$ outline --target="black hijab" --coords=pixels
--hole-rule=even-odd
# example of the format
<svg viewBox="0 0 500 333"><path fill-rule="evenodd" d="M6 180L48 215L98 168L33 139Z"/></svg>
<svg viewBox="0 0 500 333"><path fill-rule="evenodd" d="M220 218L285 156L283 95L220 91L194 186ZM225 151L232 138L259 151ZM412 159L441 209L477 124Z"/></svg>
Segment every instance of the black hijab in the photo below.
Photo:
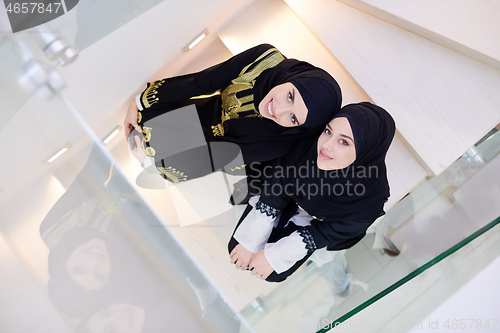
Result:
<svg viewBox="0 0 500 333"><path fill-rule="evenodd" d="M48 259L48 268L50 277L48 283L48 290L50 298L57 309L61 312L71 317L81 318L86 314L85 309L96 307L96 301L100 291L98 290L87 290L73 279L67 269L66 265L73 251L79 246L93 239L97 238L107 242L109 237L98 230L94 230L84 227L77 227L67 232L55 247L50 251Z"/></svg>
<svg viewBox="0 0 500 333"><path fill-rule="evenodd" d="M308 109L308 114L305 123L298 127L299 129L308 128L323 127L335 114L340 109L341 103L341 91L339 85L331 75L322 69L314 66L306 62L293 59L285 59L274 68L268 69L257 78L254 89L254 105L257 107L264 97L276 86L289 82L293 84L299 91Z"/></svg>
<svg viewBox="0 0 500 333"><path fill-rule="evenodd" d="M300 145L289 155L277 160L274 166L273 179L268 183L283 189L289 183L288 191L279 195L272 194L270 190L263 192L261 201L276 208L283 209L289 201L294 201L310 214L326 220L351 220L361 222L372 222L384 213L383 206L389 195L389 189L385 161L385 157L395 133L395 124L393 118L382 108L367 102L344 106L333 118L346 117L350 124L354 137L356 152L356 160L346 168L339 170L323 171L316 166L318 137L314 140L303 140ZM277 174L276 169L286 170L288 165L299 172L284 172Z"/></svg>

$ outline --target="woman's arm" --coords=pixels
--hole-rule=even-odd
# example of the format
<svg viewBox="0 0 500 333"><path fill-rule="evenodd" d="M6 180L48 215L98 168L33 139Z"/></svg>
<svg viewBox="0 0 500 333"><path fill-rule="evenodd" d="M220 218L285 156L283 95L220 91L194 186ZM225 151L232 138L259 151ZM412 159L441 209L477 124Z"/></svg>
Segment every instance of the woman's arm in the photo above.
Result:
<svg viewBox="0 0 500 333"><path fill-rule="evenodd" d="M252 197L248 203L255 207L238 226L233 236L239 243L230 254L231 262L235 263L234 255L243 257L250 260L253 275L257 275L264 279L273 271L263 255L263 250L270 236L274 226L274 222L277 217L285 208L291 199L287 196L277 195L264 189L261 189L261 196ZM284 188L280 178L272 177L266 180L265 185L274 186L278 188ZM273 167L279 165L280 159L276 159L273 163ZM245 269L249 262L245 261L241 267ZM249 252L255 254L254 256L249 256Z"/></svg>
<svg viewBox="0 0 500 333"><path fill-rule="evenodd" d="M168 78L148 83L146 88L141 94L136 97L136 103L139 110L143 110L153 106L168 105L188 99L195 96L210 94L229 85L233 79L237 78L243 69L258 58L262 54L274 46L267 44L261 44L234 56L226 61L199 72L191 74Z"/></svg>
<svg viewBox="0 0 500 333"><path fill-rule="evenodd" d="M308 252L300 234L296 231L286 237L284 237L274 243L270 243L266 244L264 250L258 252L254 258L253 257L250 263L250 268L256 271L254 273L265 278L274 270L278 275L290 269L293 265L304 257Z"/></svg>

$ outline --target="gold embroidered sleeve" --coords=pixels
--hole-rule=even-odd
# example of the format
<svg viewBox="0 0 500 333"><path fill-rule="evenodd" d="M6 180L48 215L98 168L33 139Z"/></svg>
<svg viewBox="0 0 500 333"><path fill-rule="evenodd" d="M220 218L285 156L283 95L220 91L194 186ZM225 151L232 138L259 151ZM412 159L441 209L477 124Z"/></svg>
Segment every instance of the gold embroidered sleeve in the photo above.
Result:
<svg viewBox="0 0 500 333"><path fill-rule="evenodd" d="M171 105L191 98L196 96L212 94L216 91L226 88L234 79L244 75L241 82L252 82L259 73L259 69L254 71L255 67L260 66L262 70L267 66L272 66L273 58L280 53L269 44L262 44L240 53L221 63L196 73L168 78L148 83L147 87L140 96L139 102L145 110L151 107L159 107L163 105Z"/></svg>
<svg viewBox="0 0 500 333"><path fill-rule="evenodd" d="M159 80L148 84L148 86L144 92L143 92L141 97L141 101L144 107L144 108L148 108L159 101L159 97L157 96L158 92L158 88L166 81L164 80Z"/></svg>
<svg viewBox="0 0 500 333"><path fill-rule="evenodd" d="M177 183L182 181L186 181L188 178L188 176L182 172L175 169L176 168L168 167L166 168L160 167L157 169L164 175L166 179L173 183Z"/></svg>

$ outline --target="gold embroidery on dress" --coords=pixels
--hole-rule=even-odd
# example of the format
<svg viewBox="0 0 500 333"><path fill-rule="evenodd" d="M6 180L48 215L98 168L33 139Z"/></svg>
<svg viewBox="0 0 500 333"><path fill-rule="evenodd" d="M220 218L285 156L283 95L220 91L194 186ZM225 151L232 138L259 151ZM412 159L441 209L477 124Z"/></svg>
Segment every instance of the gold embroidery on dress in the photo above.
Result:
<svg viewBox="0 0 500 333"><path fill-rule="evenodd" d="M245 168L246 164L244 164L240 166L236 166L235 168L230 168L231 172L232 171L243 169Z"/></svg>
<svg viewBox="0 0 500 333"><path fill-rule="evenodd" d="M142 101L146 109L147 108L148 108L159 101L159 99L156 95L157 93L157 89L166 81L164 80L157 80L159 81L152 82L149 86L144 92L142 96Z"/></svg>
<svg viewBox="0 0 500 333"><path fill-rule="evenodd" d="M143 138L144 142L149 142L151 138L151 134L152 128L150 127L143 126L142 129L144 136Z"/></svg>
<svg viewBox="0 0 500 333"><path fill-rule="evenodd" d="M165 168L163 167L158 167L158 170L167 177L167 179L174 183L177 183L181 181L186 181L188 177L187 175L180 171L178 171L174 168L170 167Z"/></svg>
<svg viewBox="0 0 500 333"><path fill-rule="evenodd" d="M284 60L284 57L277 49L273 48L267 51L260 56L252 63L248 65L242 70L237 78L231 81L233 83L221 92L222 104L222 108L221 123L215 126L211 126L214 136L224 136L223 123L227 120L242 117L262 117L256 109L253 102L254 98L253 94L238 98L236 94L242 91L248 90L253 88L256 78L265 70L277 66L280 62ZM253 64L257 64L251 70L247 71ZM249 114L244 113L254 112Z"/></svg>
<svg viewBox="0 0 500 333"><path fill-rule="evenodd" d="M224 129L221 124L217 124L219 125L211 126L214 136L224 136Z"/></svg>
<svg viewBox="0 0 500 333"><path fill-rule="evenodd" d="M139 110L138 112L137 119L137 123L140 124L142 120L142 114Z"/></svg>
<svg viewBox="0 0 500 333"><path fill-rule="evenodd" d="M217 91L211 94L205 95L194 96L190 98L192 100L208 98L218 95L220 95L220 91Z"/></svg>
<svg viewBox="0 0 500 333"><path fill-rule="evenodd" d="M238 82L241 81L250 81L254 80L266 69L274 67L286 58L275 48L271 48L264 53L260 56L252 63L246 66L240 73L238 77L234 81ZM253 69L248 72L246 72L252 65L258 63Z"/></svg>
<svg viewBox="0 0 500 333"><path fill-rule="evenodd" d="M151 146L146 147L146 143L150 142L152 129L151 127L142 126L142 130L143 134L144 134L142 139L141 144L145 150L146 154L151 157L154 157L156 153L154 149L155 148L149 147Z"/></svg>

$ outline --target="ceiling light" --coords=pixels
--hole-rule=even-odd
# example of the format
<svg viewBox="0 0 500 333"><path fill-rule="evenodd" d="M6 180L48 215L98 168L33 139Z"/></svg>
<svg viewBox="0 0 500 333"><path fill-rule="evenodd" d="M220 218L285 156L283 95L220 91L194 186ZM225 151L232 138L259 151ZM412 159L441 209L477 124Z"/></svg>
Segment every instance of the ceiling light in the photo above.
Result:
<svg viewBox="0 0 500 333"><path fill-rule="evenodd" d="M119 132L121 130L121 126L116 126L106 137L103 141L104 144L106 144L110 142Z"/></svg>
<svg viewBox="0 0 500 333"><path fill-rule="evenodd" d="M70 148L71 148L71 145L68 144L64 146L56 153L50 158L47 161L47 163L51 163L58 158L63 154Z"/></svg>
<svg viewBox="0 0 500 333"><path fill-rule="evenodd" d="M185 45L184 45L182 49L186 52L187 52L193 48L202 40L208 35L208 29L206 28L198 34L190 41Z"/></svg>

